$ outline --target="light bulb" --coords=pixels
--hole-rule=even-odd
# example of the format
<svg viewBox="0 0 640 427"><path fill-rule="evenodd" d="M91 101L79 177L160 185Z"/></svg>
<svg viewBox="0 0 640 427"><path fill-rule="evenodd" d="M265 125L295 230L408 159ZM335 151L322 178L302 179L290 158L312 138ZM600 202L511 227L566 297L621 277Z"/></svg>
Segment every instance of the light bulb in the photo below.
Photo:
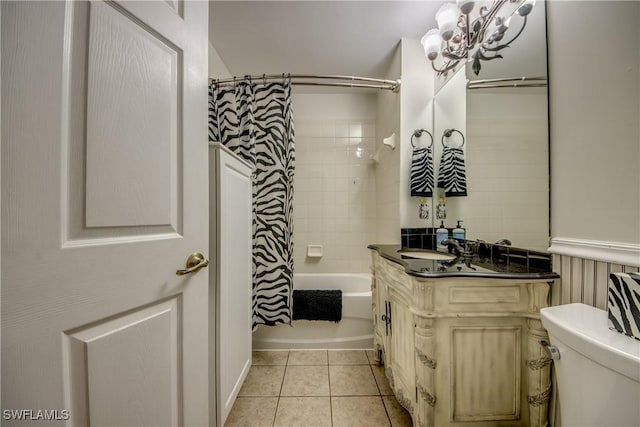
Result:
<svg viewBox="0 0 640 427"><path fill-rule="evenodd" d="M467 15L472 11L475 2L471 0L456 0L457 5L460 10L463 14Z"/></svg>
<svg viewBox="0 0 640 427"><path fill-rule="evenodd" d="M537 0L525 0L523 4L517 9L517 13L521 16L527 16L531 11L535 5L536 1Z"/></svg>
<svg viewBox="0 0 640 427"><path fill-rule="evenodd" d="M456 6L452 3L444 3L441 7L436 14L436 19L438 26L439 31L441 36L443 40L447 41L451 39L457 26L458 14L458 10Z"/></svg>
<svg viewBox="0 0 640 427"><path fill-rule="evenodd" d="M440 51L442 44L442 39L438 30L436 29L431 29L422 37L421 42L425 52L425 54L429 60L434 61L437 57Z"/></svg>
<svg viewBox="0 0 640 427"><path fill-rule="evenodd" d="M496 33L501 34L505 33L508 29L510 24L511 16L510 17L506 19L503 17L496 17L495 21L496 29Z"/></svg>

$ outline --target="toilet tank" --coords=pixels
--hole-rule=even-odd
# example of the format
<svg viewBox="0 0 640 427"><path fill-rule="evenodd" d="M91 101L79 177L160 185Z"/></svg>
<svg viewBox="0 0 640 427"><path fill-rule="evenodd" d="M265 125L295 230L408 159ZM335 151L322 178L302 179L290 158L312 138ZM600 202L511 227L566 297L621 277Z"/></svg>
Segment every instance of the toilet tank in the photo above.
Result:
<svg viewBox="0 0 640 427"><path fill-rule="evenodd" d="M559 396L562 427L586 427L590 426L623 427L640 427L640 342L624 335L608 329L607 316L606 311L582 304L568 304L541 309L542 324L548 331L551 344L558 348L561 358L554 361Z"/></svg>
<svg viewBox="0 0 640 427"><path fill-rule="evenodd" d="M636 427L640 426L640 342L609 329L607 325L607 312L584 304L569 304L545 308L539 311L542 323L549 333L550 344L557 347L561 358L553 361L555 368L560 398L560 414L562 421L562 427Z"/></svg>

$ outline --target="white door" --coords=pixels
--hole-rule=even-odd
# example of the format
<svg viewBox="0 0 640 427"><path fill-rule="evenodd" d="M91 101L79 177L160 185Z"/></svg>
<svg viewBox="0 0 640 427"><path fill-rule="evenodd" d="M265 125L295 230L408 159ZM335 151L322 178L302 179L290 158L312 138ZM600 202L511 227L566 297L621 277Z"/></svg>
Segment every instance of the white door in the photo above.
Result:
<svg viewBox="0 0 640 427"><path fill-rule="evenodd" d="M207 2L175 1L160 2L2 2L2 393L3 425L50 425L41 419L70 417L74 426L117 426L208 425L209 416L208 395L208 269L184 276L175 275L191 252L208 253L207 115ZM9 421L16 418L39 421Z"/></svg>

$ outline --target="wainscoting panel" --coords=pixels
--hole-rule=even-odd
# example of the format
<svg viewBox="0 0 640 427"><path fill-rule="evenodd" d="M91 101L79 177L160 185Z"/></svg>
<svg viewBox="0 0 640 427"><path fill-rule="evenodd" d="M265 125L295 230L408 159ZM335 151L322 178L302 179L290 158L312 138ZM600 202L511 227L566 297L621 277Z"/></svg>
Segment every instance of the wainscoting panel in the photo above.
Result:
<svg viewBox="0 0 640 427"><path fill-rule="evenodd" d="M607 291L609 274L616 272L636 272L640 271L639 267L586 259L567 255L553 254L553 261L554 271L558 273L561 277L556 283L552 291L552 305L566 304L579 302L593 306L603 310L607 310Z"/></svg>

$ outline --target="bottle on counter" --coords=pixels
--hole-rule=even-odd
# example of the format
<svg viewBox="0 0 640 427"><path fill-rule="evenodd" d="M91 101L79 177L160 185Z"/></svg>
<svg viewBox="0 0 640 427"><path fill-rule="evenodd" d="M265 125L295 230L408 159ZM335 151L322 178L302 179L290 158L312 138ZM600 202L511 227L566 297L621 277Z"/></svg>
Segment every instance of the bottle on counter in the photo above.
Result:
<svg viewBox="0 0 640 427"><path fill-rule="evenodd" d="M448 239L448 230L446 229L443 221L442 220L440 226L436 231L436 250L446 252L448 248L441 243L445 240Z"/></svg>
<svg viewBox="0 0 640 427"><path fill-rule="evenodd" d="M461 226L462 220L458 220L456 226L457 227L452 230L452 237L457 240L460 244L463 247L466 239L466 230L462 227Z"/></svg>

